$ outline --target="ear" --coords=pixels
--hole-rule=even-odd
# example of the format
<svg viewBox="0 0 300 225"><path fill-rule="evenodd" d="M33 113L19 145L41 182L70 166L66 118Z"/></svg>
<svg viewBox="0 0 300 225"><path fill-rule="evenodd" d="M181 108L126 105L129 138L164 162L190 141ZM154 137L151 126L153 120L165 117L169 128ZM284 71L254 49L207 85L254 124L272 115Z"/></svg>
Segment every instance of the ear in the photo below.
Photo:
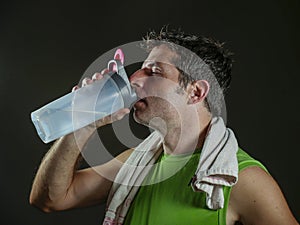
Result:
<svg viewBox="0 0 300 225"><path fill-rule="evenodd" d="M188 101L189 104L196 104L196 103L204 101L204 100L207 96L209 92L210 87L209 83L205 80L198 80L196 81L195 81L191 84L189 92Z"/></svg>

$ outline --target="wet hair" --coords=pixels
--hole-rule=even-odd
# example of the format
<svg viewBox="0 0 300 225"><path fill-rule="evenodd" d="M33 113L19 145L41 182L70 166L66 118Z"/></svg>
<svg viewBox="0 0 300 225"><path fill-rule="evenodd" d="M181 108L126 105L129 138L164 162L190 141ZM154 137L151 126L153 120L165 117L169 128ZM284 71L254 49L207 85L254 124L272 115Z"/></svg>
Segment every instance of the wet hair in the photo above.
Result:
<svg viewBox="0 0 300 225"><path fill-rule="evenodd" d="M232 65L233 62L232 57L233 53L224 48L224 44L210 37L198 36L191 34L187 34L179 29L169 29L165 25L159 32L151 31L143 38L145 44L144 48L150 51L155 47L164 43L172 50L174 50L180 57L177 59L176 66L180 73L179 78L179 84L184 88L186 88L188 84L196 80L204 79L208 81L211 87L208 95L206 101L208 109L213 113L219 115L221 114L221 109L224 95L230 86ZM187 54L182 51L183 48L187 49L194 53L200 61L190 56L190 53Z"/></svg>

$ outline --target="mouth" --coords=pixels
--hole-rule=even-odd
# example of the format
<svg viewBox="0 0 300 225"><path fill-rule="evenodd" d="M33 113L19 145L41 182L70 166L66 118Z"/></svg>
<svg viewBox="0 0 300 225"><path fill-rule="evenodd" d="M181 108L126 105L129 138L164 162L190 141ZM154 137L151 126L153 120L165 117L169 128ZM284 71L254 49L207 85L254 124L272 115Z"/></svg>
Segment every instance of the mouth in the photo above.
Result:
<svg viewBox="0 0 300 225"><path fill-rule="evenodd" d="M133 109L141 109L145 108L148 104L147 100L145 99L147 98L144 98L140 99L135 103L133 107L135 108Z"/></svg>

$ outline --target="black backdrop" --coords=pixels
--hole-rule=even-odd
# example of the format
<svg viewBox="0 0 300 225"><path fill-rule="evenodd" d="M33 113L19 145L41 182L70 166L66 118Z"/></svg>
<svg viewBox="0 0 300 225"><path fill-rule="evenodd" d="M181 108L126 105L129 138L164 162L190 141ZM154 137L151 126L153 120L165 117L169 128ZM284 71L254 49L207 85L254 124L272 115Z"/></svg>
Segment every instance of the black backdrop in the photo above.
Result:
<svg viewBox="0 0 300 225"><path fill-rule="evenodd" d="M299 128L299 96L298 92L299 76L299 33L300 5L298 0L206 1L160 1L156 0L148 1L75 1L67 2L54 0L50 1L17 1L1 2L0 15L0 86L1 108L1 147L0 166L1 224L73 224L99 224L103 217L104 205L50 214L46 214L29 205L28 198L31 184L38 165L50 145L43 144L39 139L30 120L30 112L69 91L79 79L85 70L96 58L109 49L128 42L140 40L141 36L151 28L158 29L165 24L180 27L187 32L196 33L211 36L226 42L228 47L235 52L235 61L231 89L226 99L228 116L228 125L233 128L237 135L241 146L264 163L281 187L294 214L300 219L299 194L298 140ZM118 148L119 144L110 139L108 130L108 144L113 149Z"/></svg>

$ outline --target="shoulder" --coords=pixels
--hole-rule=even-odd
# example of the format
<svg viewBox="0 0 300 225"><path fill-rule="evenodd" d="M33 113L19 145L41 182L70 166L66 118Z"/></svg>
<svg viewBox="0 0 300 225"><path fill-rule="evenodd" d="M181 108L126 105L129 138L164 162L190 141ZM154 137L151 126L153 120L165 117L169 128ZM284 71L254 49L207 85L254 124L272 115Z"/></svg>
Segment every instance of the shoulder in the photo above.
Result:
<svg viewBox="0 0 300 225"><path fill-rule="evenodd" d="M239 179L236 185L232 189L230 200L232 207L236 212L243 223L244 224L298 224L293 217L285 199L278 185L271 175L259 166L251 166L242 170L239 175Z"/></svg>
<svg viewBox="0 0 300 225"><path fill-rule="evenodd" d="M267 171L266 167L259 161L255 159L246 152L240 148L239 148L237 152L237 157L239 169L239 171L241 171L246 168L253 166L257 166L263 169L263 170Z"/></svg>

